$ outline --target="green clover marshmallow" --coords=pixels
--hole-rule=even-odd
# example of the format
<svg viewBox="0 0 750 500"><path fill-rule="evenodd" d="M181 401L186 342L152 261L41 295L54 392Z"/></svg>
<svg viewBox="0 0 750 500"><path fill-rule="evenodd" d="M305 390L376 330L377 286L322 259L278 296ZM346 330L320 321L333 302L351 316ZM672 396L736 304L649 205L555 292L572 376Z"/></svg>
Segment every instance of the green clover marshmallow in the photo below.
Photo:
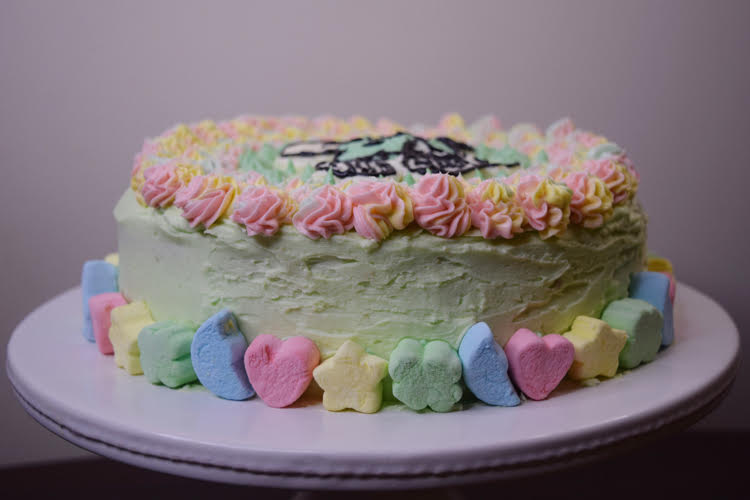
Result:
<svg viewBox="0 0 750 500"><path fill-rule="evenodd" d="M390 356L389 372L393 380L393 394L400 401L414 410L421 410L429 406L434 412L448 412L462 396L462 390L459 383L462 373L461 361L455 350L445 341L429 341L406 338L401 340Z"/></svg>
<svg viewBox="0 0 750 500"><path fill-rule="evenodd" d="M140 360L144 374L151 384L162 384L171 388L175 388L197 380L191 359L191 343L197 329L195 325L170 321L161 321L145 327L140 332L138 336L138 344L140 351Z"/></svg>

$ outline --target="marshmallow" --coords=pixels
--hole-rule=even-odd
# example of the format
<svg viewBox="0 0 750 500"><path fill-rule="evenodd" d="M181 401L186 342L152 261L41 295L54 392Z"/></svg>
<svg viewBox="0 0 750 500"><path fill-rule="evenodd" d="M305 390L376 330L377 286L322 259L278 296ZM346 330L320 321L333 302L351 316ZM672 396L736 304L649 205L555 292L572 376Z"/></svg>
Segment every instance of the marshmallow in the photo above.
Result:
<svg viewBox="0 0 750 500"><path fill-rule="evenodd" d="M671 297L671 279L667 274L660 272L640 272L632 274L629 290L629 295L631 298L644 300L656 308L662 314L663 320L662 334L661 346L670 346L674 338L673 315L673 303Z"/></svg>
<svg viewBox="0 0 750 500"><path fill-rule="evenodd" d="M581 380L590 379L598 376L613 377L616 373L619 363L619 355L627 341L627 335L625 331L611 328L607 323L595 318L584 316L578 316L574 321L569 332L564 333L563 337L571 342L575 350L574 361L568 373L568 377L574 380Z"/></svg>
<svg viewBox="0 0 750 500"><path fill-rule="evenodd" d="M388 368L393 381L392 387L394 397L414 410L421 410L429 406L434 412L448 412L463 394L459 383L462 373L461 361L456 352L447 342L439 340L431 341L406 338L401 340L391 354Z"/></svg>
<svg viewBox="0 0 750 500"><path fill-rule="evenodd" d="M89 300L89 308L91 317L93 332L97 346L102 354L113 354L114 350L109 338L109 331L111 324L110 312L115 308L127 304L126 299L119 293L105 293L93 296Z"/></svg>
<svg viewBox="0 0 750 500"><path fill-rule="evenodd" d="M323 406L330 411L339 411L349 408L364 413L376 413L381 406L383 397L383 379L387 376L388 365L387 361L374 355L367 354L361 346L353 341L348 340L340 346L334 355L326 360L312 371L314 379L323 390Z"/></svg>
<svg viewBox="0 0 750 500"><path fill-rule="evenodd" d="M243 355L248 345L247 341L242 333L238 328L237 322L231 311L225 309L208 318L198 329L191 343L191 357L194 371L202 385L221 398L232 400L244 400L252 397L255 393L246 375L243 364Z"/></svg>
<svg viewBox="0 0 750 500"><path fill-rule="evenodd" d="M658 272L666 275L670 281L669 293L671 302L674 303L676 287L676 281L674 277L674 272L672 264L668 259L652 255L647 258L647 271L652 272Z"/></svg>
<svg viewBox="0 0 750 500"><path fill-rule="evenodd" d="M515 406L521 403L508 376L508 360L502 348L494 339L492 332L486 323L480 322L469 328L462 338L458 351L463 369L463 378L470 391L480 400L488 404L498 406Z"/></svg>
<svg viewBox="0 0 750 500"><path fill-rule="evenodd" d="M105 262L109 263L117 267L119 266L119 254L117 253L109 253L111 254L107 254L104 258Z"/></svg>
<svg viewBox="0 0 750 500"><path fill-rule="evenodd" d="M82 273L81 282L83 313L83 329L82 331L84 338L91 342L95 341L89 306L89 299L94 296L104 293L118 292L118 269L110 263L98 260L84 262Z"/></svg>
<svg viewBox="0 0 750 500"><path fill-rule="evenodd" d="M661 344L661 333L663 322L661 313L649 303L639 299L626 298L612 302L604 309L601 319L613 327L627 332L628 338L625 346L619 356L620 366L626 369L634 368L643 362L648 362L654 359Z"/></svg>
<svg viewBox="0 0 750 500"><path fill-rule="evenodd" d="M304 393L312 380L313 369L320 363L320 353L314 342L304 337L293 337L283 341L272 335L263 334L256 337L247 349L244 356L245 369L250 382L258 395L269 407L281 408L292 404Z"/></svg>
<svg viewBox="0 0 750 500"><path fill-rule="evenodd" d="M663 272L674 273L672 263L668 259L652 255L647 258L647 270L654 272Z"/></svg>
<svg viewBox="0 0 750 500"><path fill-rule="evenodd" d="M111 312L111 326L109 330L109 337L114 350L115 361L118 366L124 368L130 375L139 375L143 373L140 361L140 353L137 341L140 331L145 327L154 323L149 310L144 302L140 301L113 308Z"/></svg>
<svg viewBox="0 0 750 500"><path fill-rule="evenodd" d="M673 274L668 272L662 272L660 273L668 277L670 284L669 289L669 293L670 301L674 304L675 297L676 293L676 281Z"/></svg>
<svg viewBox="0 0 750 500"><path fill-rule="evenodd" d="M572 365L576 353L572 343L562 336L555 334L549 334L542 337L525 328L521 328L515 332L506 345L505 350L508 359L510 376L520 390L530 398L536 400L545 399L559 384Z"/></svg>
<svg viewBox="0 0 750 500"><path fill-rule="evenodd" d="M196 325L169 321L162 321L147 326L141 330L138 336L138 344L142 369L147 380L153 384L162 384L171 388L175 388L197 380L190 355L191 343L196 331Z"/></svg>

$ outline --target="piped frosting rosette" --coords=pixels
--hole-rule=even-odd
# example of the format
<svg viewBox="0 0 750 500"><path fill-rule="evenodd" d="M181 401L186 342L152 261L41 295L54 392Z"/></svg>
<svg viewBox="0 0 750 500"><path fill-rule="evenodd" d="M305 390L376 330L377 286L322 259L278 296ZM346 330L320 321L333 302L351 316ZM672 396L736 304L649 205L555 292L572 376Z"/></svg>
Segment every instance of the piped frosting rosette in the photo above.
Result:
<svg viewBox="0 0 750 500"><path fill-rule="evenodd" d="M336 234L342 234L353 228L354 222L352 200L343 192L332 185L324 185L313 192L301 205L292 220L295 227L306 236L312 239L323 238L327 239Z"/></svg>
<svg viewBox="0 0 750 500"><path fill-rule="evenodd" d="M190 223L191 228L201 224L206 228L211 227L219 218L225 214L231 205L238 190L237 182L233 177L221 175L199 175L192 178L189 183L181 188L176 192L174 205L182 209L182 214Z"/></svg>
<svg viewBox="0 0 750 500"><path fill-rule="evenodd" d="M613 194L601 179L584 172L571 172L564 178L564 182L572 192L570 204L570 216L571 222L582 225L587 228L598 228L613 214Z"/></svg>
<svg viewBox="0 0 750 500"><path fill-rule="evenodd" d="M326 238L352 230L364 238L380 241L413 223L443 238L461 237L473 226L485 239L510 238L522 231L538 231L544 239L564 232L569 222L587 228L601 227L612 214L613 205L623 204L634 197L640 178L622 148L593 133L577 129L569 118L554 123L544 132L532 124L518 124L505 132L497 118L487 116L468 126L459 115L450 114L433 127L424 125L405 127L384 118L373 124L360 116L345 120L327 116L317 118L244 116L224 122L203 121L195 124L175 126L159 137L146 140L131 170L131 186L140 204L161 210L175 204L193 227L208 227L225 218L244 227L249 236L275 234L285 224L291 224L311 238ZM302 154L284 153L288 146Z"/></svg>
<svg viewBox="0 0 750 500"><path fill-rule="evenodd" d="M464 185L456 177L445 174L427 174L420 179L410 192L414 206L414 214L416 222L423 228L435 235L445 238L451 238L463 235L471 227L471 212L464 193Z"/></svg>
<svg viewBox="0 0 750 500"><path fill-rule="evenodd" d="M510 145L532 158L536 156L538 152L544 149L544 137L539 129L534 124L522 123L513 126L508 133L508 141Z"/></svg>
<svg viewBox="0 0 750 500"><path fill-rule="evenodd" d="M538 231L543 240L565 231L570 221L570 202L572 195L571 190L566 186L556 182L549 178L534 174L529 174L519 178L516 188L516 200L523 210L524 214L524 224L527 228Z"/></svg>
<svg viewBox="0 0 750 500"><path fill-rule="evenodd" d="M632 198L637 190L639 179L632 166L630 166L626 156L622 155L606 155L600 158L586 160L584 163L584 170L602 180L613 195L613 203L618 204L628 199Z"/></svg>
<svg viewBox="0 0 750 500"><path fill-rule="evenodd" d="M248 236L255 236L261 234L268 236L274 235L280 228L282 224L290 224L294 213L297 208L296 202L284 191L272 188L266 185L250 185L241 192L236 201L234 210L230 216L231 220L245 226Z"/></svg>
<svg viewBox="0 0 750 500"><path fill-rule="evenodd" d="M472 225L478 229L484 238L493 239L500 237L508 239L523 231L522 227L524 216L522 207L516 202L513 189L509 186L496 180L492 179L483 181L475 188L470 191L467 196L467 201L470 206Z"/></svg>
<svg viewBox="0 0 750 500"><path fill-rule="evenodd" d="M179 164L175 161L152 166L145 169L143 173L144 180L140 188L143 200L146 205L156 208L165 208L171 205L175 200L176 195L180 188L187 185L193 177L201 174L201 170L197 166L188 164Z"/></svg>
<svg viewBox="0 0 750 500"><path fill-rule="evenodd" d="M405 187L392 181L361 181L353 184L347 189L347 193L353 204L354 229L363 237L374 240L379 241L389 236L394 229L399 230L406 228L414 219L412 201Z"/></svg>

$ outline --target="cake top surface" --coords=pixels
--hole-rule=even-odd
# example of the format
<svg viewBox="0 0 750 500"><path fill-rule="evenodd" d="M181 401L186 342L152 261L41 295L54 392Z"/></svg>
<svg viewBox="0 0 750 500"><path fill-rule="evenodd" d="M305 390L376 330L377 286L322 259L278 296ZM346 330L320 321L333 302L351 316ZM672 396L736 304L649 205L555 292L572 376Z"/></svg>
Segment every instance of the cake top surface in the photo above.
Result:
<svg viewBox="0 0 750 500"><path fill-rule="evenodd" d="M562 234L571 223L590 228L600 227L612 214L613 206L633 199L638 186L639 177L623 149L603 136L577 129L568 117L551 124L544 133L532 124L517 124L506 131L495 117L485 117L468 126L458 114L446 115L436 126L415 125L407 128L384 118L373 124L360 116L349 119L245 116L222 122L205 121L189 125L179 124L156 138L147 139L135 158L130 184L139 202L160 211L174 204L196 230L226 220L246 226L248 235L274 235L283 224L292 224L309 238L326 238L352 230L368 239L381 240L413 223L444 239L476 234L488 239L509 238L524 231L537 231L542 239Z"/></svg>

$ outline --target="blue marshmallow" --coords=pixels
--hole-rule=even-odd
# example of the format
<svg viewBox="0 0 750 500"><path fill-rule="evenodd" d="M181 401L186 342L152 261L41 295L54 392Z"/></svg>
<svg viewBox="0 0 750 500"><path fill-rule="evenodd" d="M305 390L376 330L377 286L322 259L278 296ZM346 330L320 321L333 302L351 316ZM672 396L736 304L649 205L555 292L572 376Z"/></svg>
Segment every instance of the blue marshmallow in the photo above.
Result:
<svg viewBox="0 0 750 500"><path fill-rule="evenodd" d="M487 404L497 406L516 406L520 404L520 400L508 376L508 360L501 346L496 342L490 329L486 323L482 322L473 325L463 336L458 352L462 363L464 380L467 386L477 398Z"/></svg>
<svg viewBox="0 0 750 500"><path fill-rule="evenodd" d="M201 325L193 338L190 349L193 368L202 385L221 398L232 400L246 400L255 394L247 376L244 365L244 355L249 343L238 328L237 322L231 311L225 309L212 316Z"/></svg>
<svg viewBox="0 0 750 500"><path fill-rule="evenodd" d="M115 266L103 260L86 261L83 266L81 280L83 315L83 327L82 332L84 337L90 342L95 342L93 328L89 306L89 299L94 296L104 293L118 292L118 268Z"/></svg>
<svg viewBox="0 0 750 500"><path fill-rule="evenodd" d="M646 271L632 274L629 290L629 297L639 299L649 303L662 313L663 319L662 340L661 345L664 347L669 346L673 341L674 337L673 314L673 305L670 299L670 278L661 272L650 272Z"/></svg>

